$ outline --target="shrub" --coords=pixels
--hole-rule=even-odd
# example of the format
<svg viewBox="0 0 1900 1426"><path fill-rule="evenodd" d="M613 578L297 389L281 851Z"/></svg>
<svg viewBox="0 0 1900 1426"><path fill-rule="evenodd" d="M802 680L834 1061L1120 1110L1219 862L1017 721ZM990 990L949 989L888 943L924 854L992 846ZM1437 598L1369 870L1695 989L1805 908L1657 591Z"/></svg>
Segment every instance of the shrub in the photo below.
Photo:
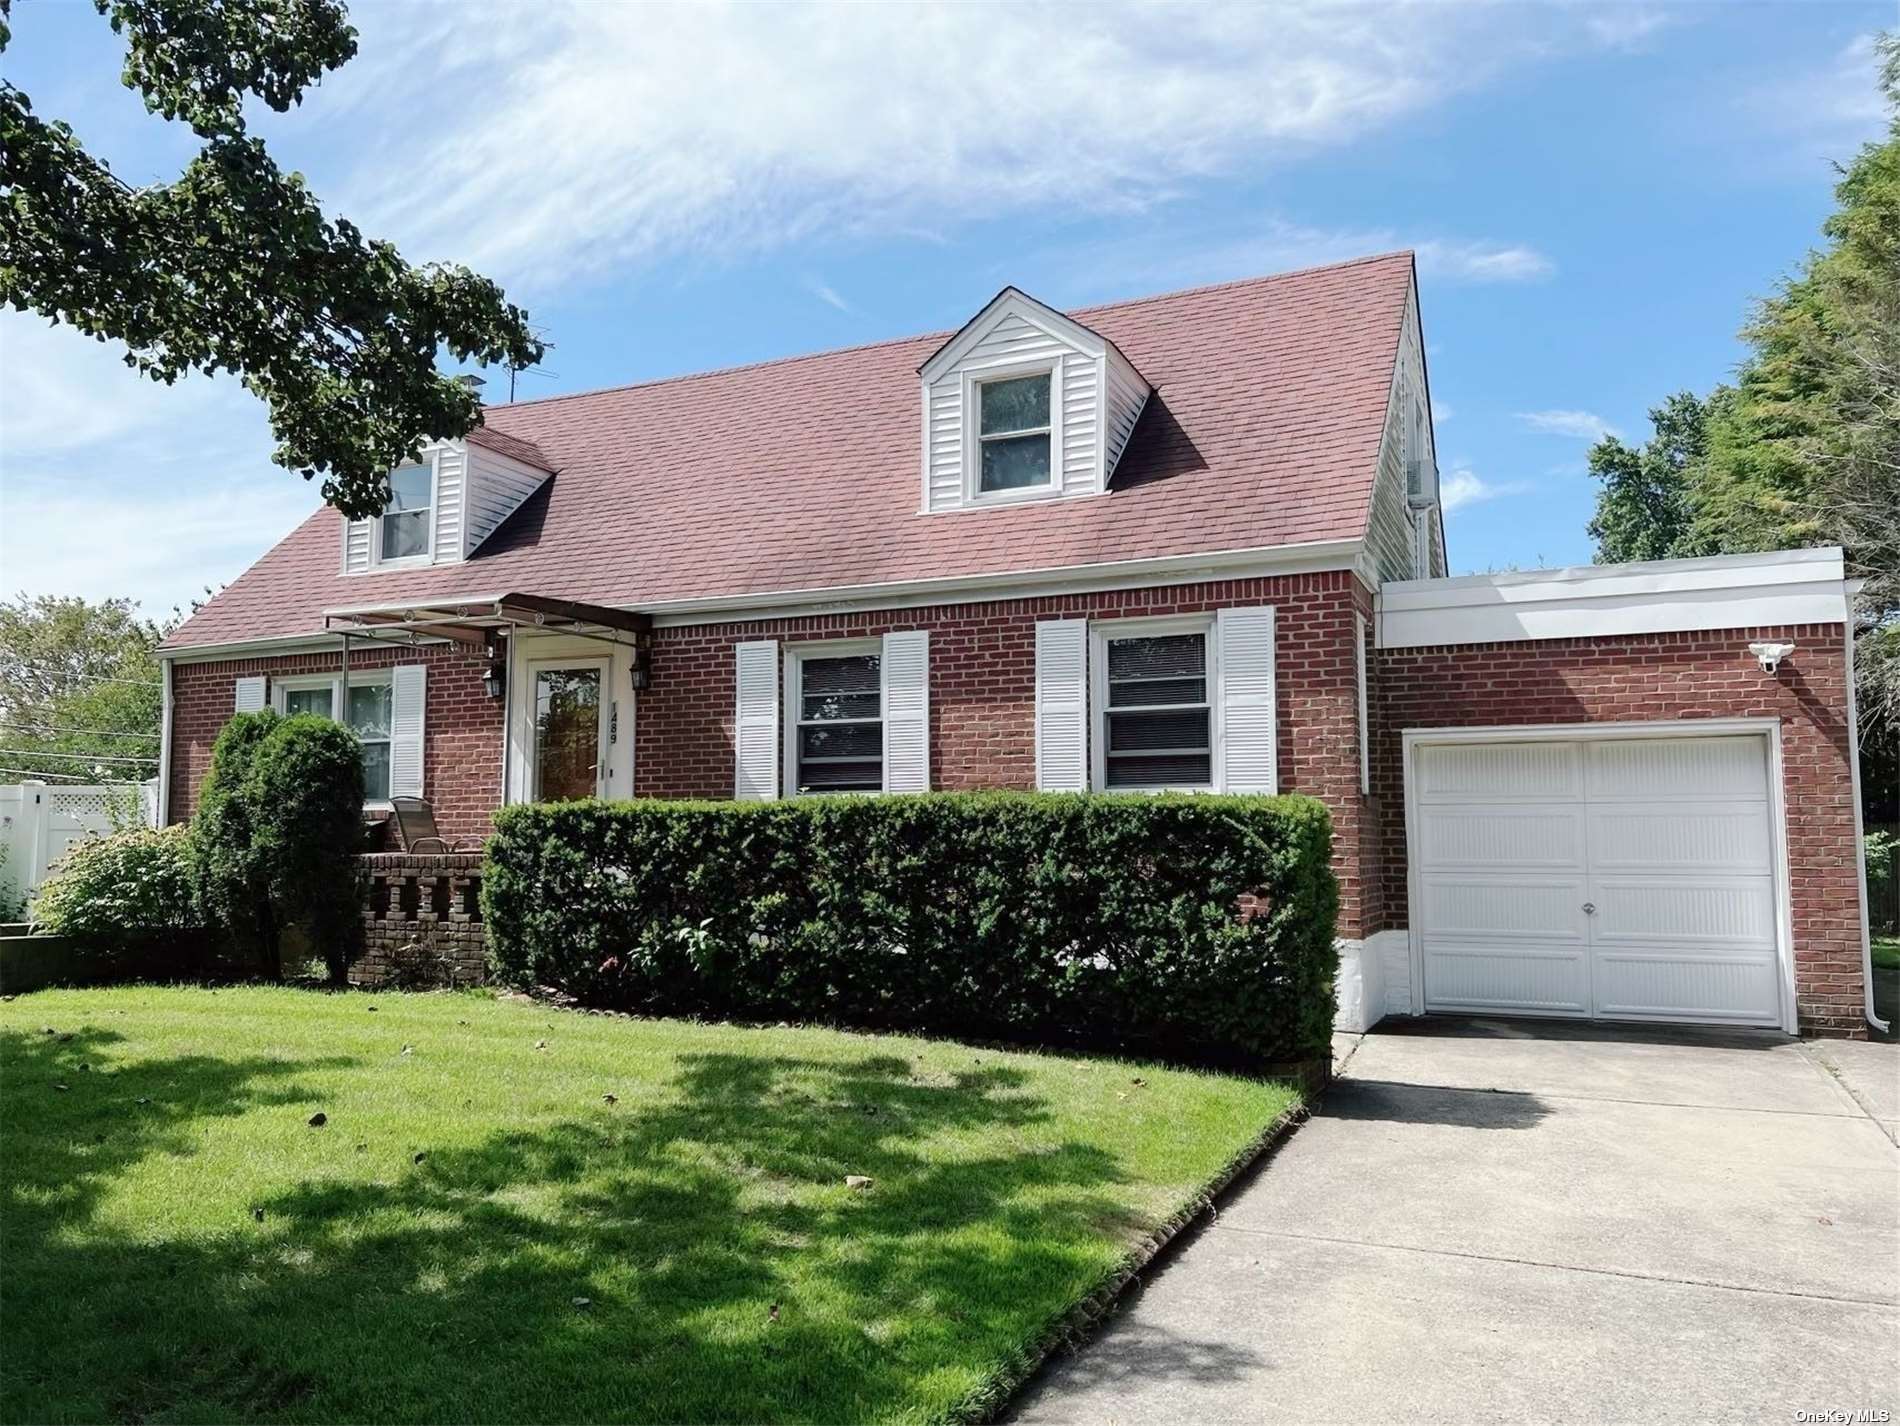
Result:
<svg viewBox="0 0 1900 1426"><path fill-rule="evenodd" d="M301 925L320 948L333 979L342 980L360 928L355 851L360 840L363 781L361 746L353 732L314 714L283 718L266 711L235 716L218 737L196 820L197 881L206 911L238 948L275 970L284 928Z"/></svg>
<svg viewBox="0 0 1900 1426"><path fill-rule="evenodd" d="M121 952L166 935L196 928L203 924L194 891L190 834L186 827L172 827L156 830L134 830L77 843L63 856L39 888L34 903L35 918L51 930L85 940L93 948L106 953Z"/></svg>
<svg viewBox="0 0 1900 1426"><path fill-rule="evenodd" d="M268 876L255 849L255 826L246 783L254 753L281 719L271 710L237 714L225 724L214 743L211 760L192 825L193 876L200 907L207 920L241 958L275 969L276 929L269 913Z"/></svg>
<svg viewBox="0 0 1900 1426"><path fill-rule="evenodd" d="M806 798L778 803L585 802L505 808L488 846L482 898L497 973L508 983L553 986L591 1003L675 1014L800 1020L1067 1044L1206 1062L1254 1064L1326 1054L1332 1021L1337 886L1330 868L1331 824L1322 804L1302 797L971 794Z"/></svg>
<svg viewBox="0 0 1900 1426"><path fill-rule="evenodd" d="M1900 929L1900 886L1896 886L1896 880L1900 880L1900 837L1886 831L1871 831L1864 836L1864 855L1870 917L1875 932L1890 932Z"/></svg>

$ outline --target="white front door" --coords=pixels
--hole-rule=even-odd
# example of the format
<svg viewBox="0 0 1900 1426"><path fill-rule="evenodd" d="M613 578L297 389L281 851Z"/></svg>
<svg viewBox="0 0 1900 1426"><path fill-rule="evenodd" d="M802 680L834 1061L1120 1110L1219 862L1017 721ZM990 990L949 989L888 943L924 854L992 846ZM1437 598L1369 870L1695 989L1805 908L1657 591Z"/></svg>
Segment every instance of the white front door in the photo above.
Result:
<svg viewBox="0 0 1900 1426"><path fill-rule="evenodd" d="M605 659L537 661L529 665L529 715L532 720L530 779L531 801L557 801L607 795L609 661Z"/></svg>
<svg viewBox="0 0 1900 1426"><path fill-rule="evenodd" d="M1413 837L1426 1008L1432 1010L1778 1025L1781 1017L1772 815L1765 739L1743 736L1423 743L1416 748L1412 775Z"/></svg>

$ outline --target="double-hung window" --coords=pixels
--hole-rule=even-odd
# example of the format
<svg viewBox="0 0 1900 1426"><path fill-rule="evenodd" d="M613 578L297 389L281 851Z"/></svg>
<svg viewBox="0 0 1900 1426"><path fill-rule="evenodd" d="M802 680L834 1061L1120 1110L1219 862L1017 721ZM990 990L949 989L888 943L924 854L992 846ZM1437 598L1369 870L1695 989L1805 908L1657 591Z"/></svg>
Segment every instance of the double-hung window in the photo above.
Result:
<svg viewBox="0 0 1900 1426"><path fill-rule="evenodd" d="M788 757L790 786L795 793L872 792L883 790L884 778L882 659L875 644L863 649L788 650L787 675L790 718Z"/></svg>
<svg viewBox="0 0 1900 1426"><path fill-rule="evenodd" d="M389 476L390 498L378 522L378 559L383 562L424 558L430 554L434 474L432 464L426 463L396 468Z"/></svg>
<svg viewBox="0 0 1900 1426"><path fill-rule="evenodd" d="M1210 630L1204 622L1193 627L1169 626L1125 633L1098 633L1099 711L1096 731L1100 785L1109 790L1208 788L1214 786Z"/></svg>
<svg viewBox="0 0 1900 1426"><path fill-rule="evenodd" d="M1052 372L986 379L975 386L978 423L976 490L980 494L1027 490L1052 484Z"/></svg>
<svg viewBox="0 0 1900 1426"><path fill-rule="evenodd" d="M391 791L391 753L393 718L393 690L387 669L352 676L341 721L356 734L362 746L365 780L365 800L371 803L387 802ZM336 720L342 680L332 675L307 678L284 678L275 683L276 710L286 715L311 714Z"/></svg>

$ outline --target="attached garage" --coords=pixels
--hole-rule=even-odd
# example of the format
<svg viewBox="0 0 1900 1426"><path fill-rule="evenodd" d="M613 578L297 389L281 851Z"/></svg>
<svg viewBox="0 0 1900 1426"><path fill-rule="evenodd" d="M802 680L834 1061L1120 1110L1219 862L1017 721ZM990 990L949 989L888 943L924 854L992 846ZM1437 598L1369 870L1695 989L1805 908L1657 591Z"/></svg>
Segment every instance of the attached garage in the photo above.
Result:
<svg viewBox="0 0 1900 1426"><path fill-rule="evenodd" d="M1853 687L1853 590L1837 549L1759 555L1386 583L1378 593L1370 691L1371 795L1379 830L1377 875L1368 881L1360 938L1342 944L1340 1024L1365 1029L1386 1015L1442 1013L1703 1024L1856 1035L1873 1022L1860 843L1856 708Z"/></svg>
<svg viewBox="0 0 1900 1426"><path fill-rule="evenodd" d="M1794 1027L1777 853L1780 826L1773 728L1728 727L1720 733L1654 728L1483 731L1409 739L1408 805L1421 1008L1430 1012L1483 1013Z"/></svg>

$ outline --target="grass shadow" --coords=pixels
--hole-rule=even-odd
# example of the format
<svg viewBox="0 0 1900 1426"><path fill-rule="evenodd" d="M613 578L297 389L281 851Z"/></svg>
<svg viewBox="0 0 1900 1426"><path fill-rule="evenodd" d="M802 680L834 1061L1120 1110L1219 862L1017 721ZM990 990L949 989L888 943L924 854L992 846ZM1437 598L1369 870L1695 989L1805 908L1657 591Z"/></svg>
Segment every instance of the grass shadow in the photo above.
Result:
<svg viewBox="0 0 1900 1426"><path fill-rule="evenodd" d="M215 1232L168 1238L97 1218L101 1192L148 1156L189 1151L209 1120L308 1099L298 1073L347 1060L185 1057L83 1071L116 1037L91 1030L68 1038L9 1035L1 1045L10 1103L35 1103L33 1122L8 1124L0 1289L11 1340L0 1388L4 1419L491 1420L866 1420L929 1402L942 1415L1051 1314L1051 1303L1080 1297L1102 1274L1102 1237L1133 1224L1110 1149L1049 1138L1050 1111L1020 1071L999 1065L926 1075L898 1056L682 1055L677 1077L654 1094L434 1151L382 1177L296 1182L258 1199L256 1216ZM873 1179L868 1191L844 1187L846 1173Z"/></svg>

